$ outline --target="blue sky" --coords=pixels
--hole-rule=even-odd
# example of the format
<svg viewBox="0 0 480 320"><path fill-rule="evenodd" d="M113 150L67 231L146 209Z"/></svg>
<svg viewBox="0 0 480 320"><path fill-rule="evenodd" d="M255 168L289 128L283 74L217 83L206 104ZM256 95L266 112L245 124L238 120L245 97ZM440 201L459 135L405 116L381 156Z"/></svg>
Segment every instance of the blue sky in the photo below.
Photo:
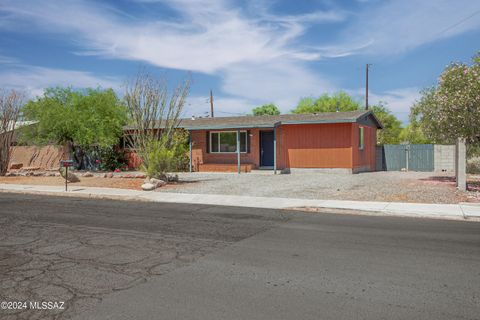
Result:
<svg viewBox="0 0 480 320"><path fill-rule="evenodd" d="M341 1L325 0L285 1L263 0L239 1L215 0L176 0L58 1L0 0L0 86L26 90L30 96L41 94L43 88L55 85L81 87L112 87L121 94L125 83L142 67L175 83L191 72L194 81L185 115L202 115L210 108L207 99L210 88L214 93L217 116L248 113L254 106L274 101L284 113L290 111L301 97L319 95L343 90L364 101L365 63L371 63L370 80L370 103L384 101L401 120L406 121L409 109L422 88L433 85L446 64L455 61L467 62L480 48L480 1L466 0L382 0L361 0Z"/></svg>

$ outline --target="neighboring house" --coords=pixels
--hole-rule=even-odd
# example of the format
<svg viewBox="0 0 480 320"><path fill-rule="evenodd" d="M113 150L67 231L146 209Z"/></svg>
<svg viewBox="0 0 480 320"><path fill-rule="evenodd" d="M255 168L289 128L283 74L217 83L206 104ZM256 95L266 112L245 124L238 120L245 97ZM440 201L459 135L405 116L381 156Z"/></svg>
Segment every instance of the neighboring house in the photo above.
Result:
<svg viewBox="0 0 480 320"><path fill-rule="evenodd" d="M298 169L341 169L337 171L351 172L375 171L375 164L376 130L382 128L381 124L371 111L355 111L351 112L320 113L316 114L293 114L273 116L255 116L181 119L179 127L190 131L191 165L191 171L238 171L247 172L253 169L270 169L288 171Z"/></svg>
<svg viewBox="0 0 480 320"><path fill-rule="evenodd" d="M17 145L17 134L20 129L34 125L35 125L39 122L37 121L18 121L16 122L10 121L7 125L5 132L11 132L15 128L15 132L12 139L11 143L12 147L13 145ZM3 134L3 131L0 127L0 134Z"/></svg>

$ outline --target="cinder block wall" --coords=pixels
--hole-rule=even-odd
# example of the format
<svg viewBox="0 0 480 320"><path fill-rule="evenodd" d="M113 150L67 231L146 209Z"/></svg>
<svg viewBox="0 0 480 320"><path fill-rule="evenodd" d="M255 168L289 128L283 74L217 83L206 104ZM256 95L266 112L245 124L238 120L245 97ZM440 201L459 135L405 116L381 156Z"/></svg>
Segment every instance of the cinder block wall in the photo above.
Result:
<svg viewBox="0 0 480 320"><path fill-rule="evenodd" d="M455 172L455 145L434 145L434 168L435 172Z"/></svg>

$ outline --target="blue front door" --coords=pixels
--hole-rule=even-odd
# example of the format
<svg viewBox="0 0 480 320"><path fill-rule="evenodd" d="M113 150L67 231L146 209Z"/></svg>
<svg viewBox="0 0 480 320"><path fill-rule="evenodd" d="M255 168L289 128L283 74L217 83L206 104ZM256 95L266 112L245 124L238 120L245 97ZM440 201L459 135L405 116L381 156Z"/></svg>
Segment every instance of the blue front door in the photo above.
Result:
<svg viewBox="0 0 480 320"><path fill-rule="evenodd" d="M272 167L274 164L274 132L272 131L260 131L260 165L266 167Z"/></svg>

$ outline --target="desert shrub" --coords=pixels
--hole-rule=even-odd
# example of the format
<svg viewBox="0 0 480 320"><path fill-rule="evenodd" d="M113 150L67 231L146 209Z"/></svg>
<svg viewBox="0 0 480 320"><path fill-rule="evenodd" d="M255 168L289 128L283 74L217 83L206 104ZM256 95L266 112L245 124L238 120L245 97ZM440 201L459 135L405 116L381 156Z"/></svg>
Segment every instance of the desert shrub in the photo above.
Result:
<svg viewBox="0 0 480 320"><path fill-rule="evenodd" d="M158 140L150 141L148 149L149 151L148 157L149 161L147 165L143 168L149 177L162 178L166 173L182 171L186 170L189 162L188 153L188 136L187 132L180 130L176 130L173 134L170 140L165 134Z"/></svg>
<svg viewBox="0 0 480 320"><path fill-rule="evenodd" d="M480 157L476 157L478 158L472 158L467 161L467 169L466 167L467 173L474 174L480 174Z"/></svg>

